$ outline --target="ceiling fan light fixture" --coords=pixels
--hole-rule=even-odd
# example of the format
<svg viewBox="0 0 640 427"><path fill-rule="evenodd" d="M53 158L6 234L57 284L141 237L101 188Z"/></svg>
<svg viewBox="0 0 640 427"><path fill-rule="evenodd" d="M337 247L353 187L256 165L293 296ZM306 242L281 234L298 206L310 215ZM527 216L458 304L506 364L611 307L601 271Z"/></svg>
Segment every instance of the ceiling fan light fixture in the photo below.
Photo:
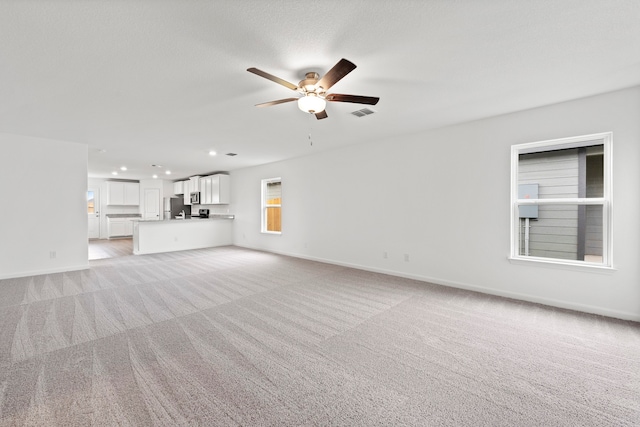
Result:
<svg viewBox="0 0 640 427"><path fill-rule="evenodd" d="M372 105L376 105L379 100L378 97L328 93L327 92L333 85L339 81L356 68L356 65L343 58L338 63L333 66L321 79L317 72L307 72L304 79L296 85L254 67L248 68L247 71L283 86L298 93L302 97L292 97L256 104L256 107L265 107L297 101L299 109L304 112L310 114L314 114L317 120L327 119L328 115L325 111L326 101L355 103Z"/></svg>
<svg viewBox="0 0 640 427"><path fill-rule="evenodd" d="M322 98L314 94L308 94L298 99L298 108L304 112L313 114L321 112L325 109L326 105L326 101Z"/></svg>

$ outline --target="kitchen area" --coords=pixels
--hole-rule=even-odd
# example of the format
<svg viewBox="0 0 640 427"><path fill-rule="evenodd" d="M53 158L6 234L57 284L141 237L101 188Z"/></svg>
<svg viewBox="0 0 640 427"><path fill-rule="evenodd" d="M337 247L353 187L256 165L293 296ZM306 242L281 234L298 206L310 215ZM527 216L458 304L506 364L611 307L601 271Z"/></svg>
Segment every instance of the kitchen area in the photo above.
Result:
<svg viewBox="0 0 640 427"><path fill-rule="evenodd" d="M225 173L213 173L205 176L192 176L187 179L172 181L156 179L147 180L97 179L89 179L88 204L89 226L89 259L95 259L107 257L101 248L118 248L118 253L143 254L166 252L228 245L232 244L232 224L234 216L230 211L230 176Z"/></svg>

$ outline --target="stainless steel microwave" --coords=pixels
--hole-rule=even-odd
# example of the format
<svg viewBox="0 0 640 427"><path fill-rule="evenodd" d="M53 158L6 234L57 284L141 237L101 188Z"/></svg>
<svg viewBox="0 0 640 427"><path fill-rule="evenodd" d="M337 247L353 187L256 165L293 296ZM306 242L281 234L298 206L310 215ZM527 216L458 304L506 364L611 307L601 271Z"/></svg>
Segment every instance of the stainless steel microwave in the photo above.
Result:
<svg viewBox="0 0 640 427"><path fill-rule="evenodd" d="M190 195L190 201L192 205L195 204L200 204L200 192L191 192Z"/></svg>

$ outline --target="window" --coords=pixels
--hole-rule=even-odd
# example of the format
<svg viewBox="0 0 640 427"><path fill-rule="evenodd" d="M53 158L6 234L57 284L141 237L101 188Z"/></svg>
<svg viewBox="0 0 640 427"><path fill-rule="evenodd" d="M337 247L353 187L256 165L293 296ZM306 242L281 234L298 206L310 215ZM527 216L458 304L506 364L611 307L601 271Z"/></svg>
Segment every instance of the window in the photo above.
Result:
<svg viewBox="0 0 640 427"><path fill-rule="evenodd" d="M511 210L511 259L591 266L611 267L612 169L611 165L612 133L599 134L517 145L512 147Z"/></svg>
<svg viewBox="0 0 640 427"><path fill-rule="evenodd" d="M268 233L281 234L281 213L282 191L281 178L274 178L262 180L262 219L261 221L263 233Z"/></svg>
<svg viewBox="0 0 640 427"><path fill-rule="evenodd" d="M90 190L87 193L87 210L88 214L94 214L95 212L95 199L94 192Z"/></svg>

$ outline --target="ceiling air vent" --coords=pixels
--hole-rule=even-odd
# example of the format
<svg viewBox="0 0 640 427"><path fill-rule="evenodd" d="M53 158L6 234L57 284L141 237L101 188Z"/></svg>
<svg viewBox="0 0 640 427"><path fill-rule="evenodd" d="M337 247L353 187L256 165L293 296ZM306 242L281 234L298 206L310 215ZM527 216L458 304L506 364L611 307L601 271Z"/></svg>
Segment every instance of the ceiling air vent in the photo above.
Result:
<svg viewBox="0 0 640 427"><path fill-rule="evenodd" d="M376 111L372 109L368 108L365 108L351 112L351 114L357 117L362 117L370 115L376 113Z"/></svg>
<svg viewBox="0 0 640 427"><path fill-rule="evenodd" d="M230 156L232 157L238 155L235 153L228 153L225 155Z"/></svg>

